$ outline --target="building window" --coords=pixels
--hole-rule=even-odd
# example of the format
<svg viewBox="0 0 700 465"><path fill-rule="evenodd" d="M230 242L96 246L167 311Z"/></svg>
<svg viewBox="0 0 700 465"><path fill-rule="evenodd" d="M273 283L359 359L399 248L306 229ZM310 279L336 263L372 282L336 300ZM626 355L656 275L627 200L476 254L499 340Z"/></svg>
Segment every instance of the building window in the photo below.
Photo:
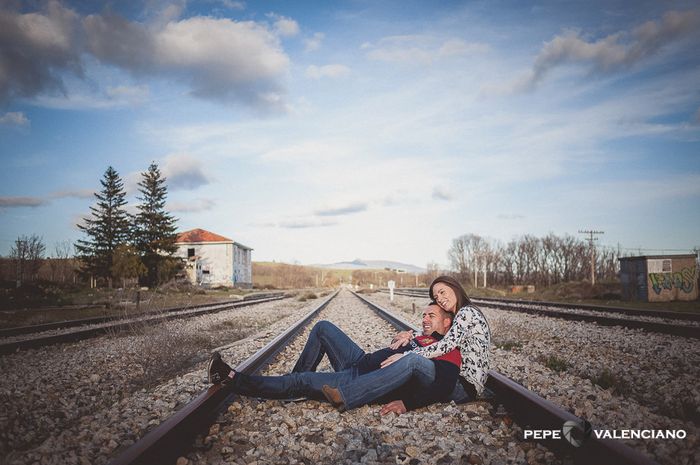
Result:
<svg viewBox="0 0 700 465"><path fill-rule="evenodd" d="M187 251L187 257L190 258L195 256L195 249L193 248L188 248Z"/></svg>
<svg viewBox="0 0 700 465"><path fill-rule="evenodd" d="M204 270L202 270L202 274L208 274L206 275L210 274L210 270L206 269Z"/></svg>
<svg viewBox="0 0 700 465"><path fill-rule="evenodd" d="M671 260L669 259L664 259L662 263L662 272L672 272Z"/></svg>

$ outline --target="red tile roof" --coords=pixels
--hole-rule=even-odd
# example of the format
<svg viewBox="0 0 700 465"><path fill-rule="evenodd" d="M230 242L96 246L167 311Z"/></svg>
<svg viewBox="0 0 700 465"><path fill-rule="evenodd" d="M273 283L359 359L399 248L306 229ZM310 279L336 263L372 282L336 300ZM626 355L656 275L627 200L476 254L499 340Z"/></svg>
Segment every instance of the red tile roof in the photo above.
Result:
<svg viewBox="0 0 700 465"><path fill-rule="evenodd" d="M233 242L232 239L227 238L223 236L216 234L206 230L197 228L192 230L186 231L179 234L176 239L176 243L188 243L211 242Z"/></svg>

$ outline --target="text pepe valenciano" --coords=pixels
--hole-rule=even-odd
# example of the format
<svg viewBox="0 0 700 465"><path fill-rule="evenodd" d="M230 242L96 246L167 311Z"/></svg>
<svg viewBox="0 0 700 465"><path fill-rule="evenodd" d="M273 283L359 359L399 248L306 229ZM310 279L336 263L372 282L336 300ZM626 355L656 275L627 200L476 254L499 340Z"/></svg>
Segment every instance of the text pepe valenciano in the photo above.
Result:
<svg viewBox="0 0 700 465"><path fill-rule="evenodd" d="M686 430L592 430L597 439L686 439Z"/></svg>

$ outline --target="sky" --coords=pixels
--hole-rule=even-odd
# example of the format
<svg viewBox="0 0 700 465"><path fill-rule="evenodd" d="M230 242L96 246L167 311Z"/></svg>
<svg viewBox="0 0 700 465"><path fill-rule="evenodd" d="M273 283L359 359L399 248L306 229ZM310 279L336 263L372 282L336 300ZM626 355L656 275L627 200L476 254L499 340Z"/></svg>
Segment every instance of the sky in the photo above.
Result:
<svg viewBox="0 0 700 465"><path fill-rule="evenodd" d="M584 238L579 230L602 230L598 244L628 251L685 253L700 245L700 9L697 2L655 1L524 2L520 1L374 1L316 2L209 0L204 1L58 2L0 0L0 254L7 255L18 235L42 235L50 257L56 243L82 238L76 225L88 214L106 168L112 165L124 180L131 210L135 208L139 175L155 161L168 179L168 208L178 219L178 229L205 228L253 248L253 261L271 260L309 264L361 259L392 260L424 267L428 263L448 264L447 252L454 237L470 233L505 242L523 235L568 234Z"/></svg>

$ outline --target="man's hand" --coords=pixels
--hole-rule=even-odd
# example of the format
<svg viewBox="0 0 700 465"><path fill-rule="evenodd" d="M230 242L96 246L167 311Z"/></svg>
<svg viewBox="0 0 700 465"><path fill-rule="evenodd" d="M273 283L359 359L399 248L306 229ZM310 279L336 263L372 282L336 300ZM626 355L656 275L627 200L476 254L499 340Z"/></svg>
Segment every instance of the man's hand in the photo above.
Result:
<svg viewBox="0 0 700 465"><path fill-rule="evenodd" d="M409 330L410 331L406 331L400 332L393 338L389 348L394 349L394 350L400 347L407 345L413 337L413 331Z"/></svg>
<svg viewBox="0 0 700 465"><path fill-rule="evenodd" d="M382 415L386 415L393 412L398 415L408 412L402 400L395 400L383 406L379 413Z"/></svg>
<svg viewBox="0 0 700 465"><path fill-rule="evenodd" d="M401 358L406 354L404 353L399 353L401 354L396 354L392 355L380 363L380 369L388 366Z"/></svg>

